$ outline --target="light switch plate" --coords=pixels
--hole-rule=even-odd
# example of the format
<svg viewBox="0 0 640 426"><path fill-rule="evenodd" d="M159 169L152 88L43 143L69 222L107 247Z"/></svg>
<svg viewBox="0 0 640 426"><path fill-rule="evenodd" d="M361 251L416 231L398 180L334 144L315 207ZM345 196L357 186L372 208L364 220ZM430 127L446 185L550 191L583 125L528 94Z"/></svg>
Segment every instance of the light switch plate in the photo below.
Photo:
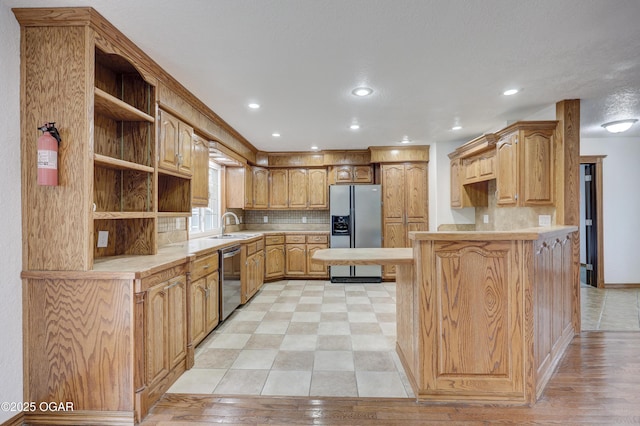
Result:
<svg viewBox="0 0 640 426"><path fill-rule="evenodd" d="M307 223L307 217L303 216L302 219L302 223L305 224Z"/></svg>
<svg viewBox="0 0 640 426"><path fill-rule="evenodd" d="M542 227L547 227L551 226L551 215L540 215L538 216L539 220L539 226Z"/></svg>
<svg viewBox="0 0 640 426"><path fill-rule="evenodd" d="M488 224L489 222L489 215L485 215L487 214L483 215L483 223Z"/></svg>
<svg viewBox="0 0 640 426"><path fill-rule="evenodd" d="M98 236L97 247L99 248L103 248L108 246L108 231L100 231L98 232Z"/></svg>
<svg viewBox="0 0 640 426"><path fill-rule="evenodd" d="M264 223L268 223L268 216L263 216L263 221Z"/></svg>

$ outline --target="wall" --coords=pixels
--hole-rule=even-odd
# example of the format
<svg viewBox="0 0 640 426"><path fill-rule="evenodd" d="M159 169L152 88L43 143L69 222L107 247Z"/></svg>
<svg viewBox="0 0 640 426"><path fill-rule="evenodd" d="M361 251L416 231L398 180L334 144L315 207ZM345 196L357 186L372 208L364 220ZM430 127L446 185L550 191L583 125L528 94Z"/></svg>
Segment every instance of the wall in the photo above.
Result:
<svg viewBox="0 0 640 426"><path fill-rule="evenodd" d="M3 164L0 168L0 192L2 196L2 220L0 220L0 246L3 252L0 258L0 323L2 325L2 345L0 345L0 402L19 402L23 400L22 327L22 296L20 275L22 264L21 231L20 151L19 83L19 46L20 28L9 7L0 1L0 100L0 126L2 133L0 144L2 151ZM19 413L0 411L0 423Z"/></svg>
<svg viewBox="0 0 640 426"><path fill-rule="evenodd" d="M640 265L638 251L638 238L640 234L640 223L637 219L640 208L640 197L635 189L640 181L640 168L637 163L640 158L640 138L618 136L603 138L581 138L581 155L607 155L603 160L603 216L605 284L640 284Z"/></svg>

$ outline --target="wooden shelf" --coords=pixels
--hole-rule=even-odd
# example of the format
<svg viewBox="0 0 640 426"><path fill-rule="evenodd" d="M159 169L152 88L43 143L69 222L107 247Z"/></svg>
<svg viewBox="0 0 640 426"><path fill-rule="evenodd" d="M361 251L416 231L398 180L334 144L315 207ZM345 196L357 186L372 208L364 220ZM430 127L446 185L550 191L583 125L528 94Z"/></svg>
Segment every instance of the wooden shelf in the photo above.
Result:
<svg viewBox="0 0 640 426"><path fill-rule="evenodd" d="M95 107L95 111L106 116L118 121L146 121L151 123L155 122L155 118L135 108L123 101L96 87L94 90L95 95L94 99Z"/></svg>
<svg viewBox="0 0 640 426"><path fill-rule="evenodd" d="M94 220L113 219L148 219L157 217L157 214L154 212L93 212L93 216Z"/></svg>
<svg viewBox="0 0 640 426"><path fill-rule="evenodd" d="M94 164L100 166L118 170L133 170L150 173L154 173L154 168L152 167L130 162L99 154L94 154Z"/></svg>
<svg viewBox="0 0 640 426"><path fill-rule="evenodd" d="M189 212L158 212L157 215L159 217L189 217L193 214L190 210Z"/></svg>

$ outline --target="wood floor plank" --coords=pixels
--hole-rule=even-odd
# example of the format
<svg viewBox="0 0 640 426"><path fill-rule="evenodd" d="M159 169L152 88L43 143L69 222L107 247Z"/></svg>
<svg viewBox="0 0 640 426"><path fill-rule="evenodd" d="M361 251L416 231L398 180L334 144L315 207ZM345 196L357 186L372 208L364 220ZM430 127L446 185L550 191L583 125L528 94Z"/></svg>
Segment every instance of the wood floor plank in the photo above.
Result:
<svg viewBox="0 0 640 426"><path fill-rule="evenodd" d="M582 333L573 340L539 401L533 406L505 407L501 406L417 403L414 399L372 398L229 396L207 395L165 394L141 425L147 426L206 425L217 423L241 425L424 425L463 425L467 426L495 424L512 425L585 425L640 424L640 332L607 332L595 331Z"/></svg>

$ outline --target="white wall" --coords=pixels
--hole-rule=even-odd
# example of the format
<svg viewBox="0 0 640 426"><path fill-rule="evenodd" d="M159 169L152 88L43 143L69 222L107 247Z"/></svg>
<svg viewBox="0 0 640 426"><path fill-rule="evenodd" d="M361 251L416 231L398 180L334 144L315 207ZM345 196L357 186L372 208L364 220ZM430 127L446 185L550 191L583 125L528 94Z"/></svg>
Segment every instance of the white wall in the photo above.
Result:
<svg viewBox="0 0 640 426"><path fill-rule="evenodd" d="M22 326L22 309L20 272L22 268L21 239L20 143L19 90L19 42L20 32L19 25L9 7L0 1L0 100L0 143L2 163L0 170L1 215L0 225L0 245L2 252L0 259L0 320L2 341L0 347L0 402L18 402L23 400ZM0 423L19 413L0 411Z"/></svg>
<svg viewBox="0 0 640 426"><path fill-rule="evenodd" d="M608 155L603 161L603 215L605 284L640 283L640 258L638 240L640 236L640 222L637 217L640 212L640 197L637 188L640 183L640 168L638 164L640 157L640 138L633 138L617 136L605 138L581 138L581 155Z"/></svg>

